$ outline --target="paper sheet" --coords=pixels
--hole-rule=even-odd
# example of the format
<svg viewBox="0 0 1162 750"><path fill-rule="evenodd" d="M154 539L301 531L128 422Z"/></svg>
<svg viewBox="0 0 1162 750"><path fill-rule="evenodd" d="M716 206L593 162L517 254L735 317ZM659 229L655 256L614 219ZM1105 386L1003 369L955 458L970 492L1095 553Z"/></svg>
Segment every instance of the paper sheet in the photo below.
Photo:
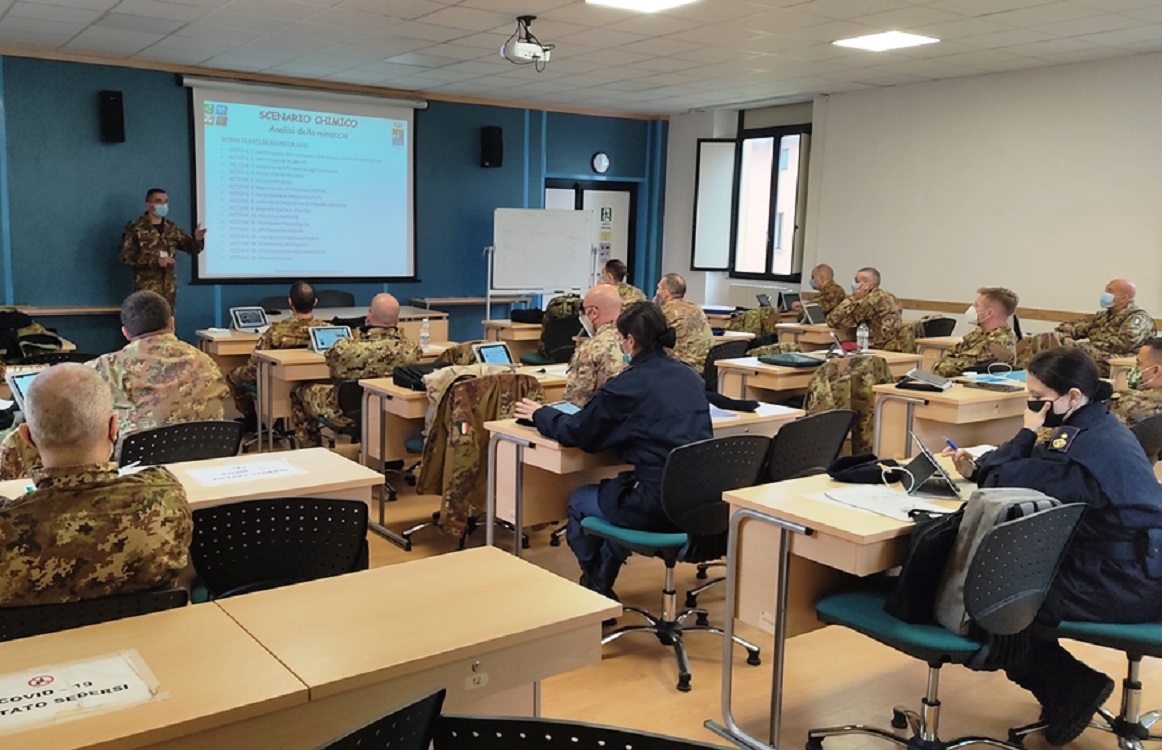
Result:
<svg viewBox="0 0 1162 750"><path fill-rule="evenodd" d="M985 444L964 448L964 450L975 459L978 459L986 453L996 449L996 446Z"/></svg>
<svg viewBox="0 0 1162 750"><path fill-rule="evenodd" d="M902 521L911 521L910 510L923 510L935 513L948 513L950 508L915 498L898 489L880 485L857 485L827 491L809 497L813 499L827 501Z"/></svg>
<svg viewBox="0 0 1162 750"><path fill-rule="evenodd" d="M801 411L793 408L774 404L764 403L760 403L755 412L758 416L766 417L794 413Z"/></svg>
<svg viewBox="0 0 1162 750"><path fill-rule="evenodd" d="M723 409L711 404L709 405L710 415L712 420L731 419L737 419L740 415L736 412Z"/></svg>
<svg viewBox="0 0 1162 750"><path fill-rule="evenodd" d="M280 476L303 475L309 473L304 469L293 465L284 459L269 460L186 470L187 474L204 486L216 486L257 480Z"/></svg>

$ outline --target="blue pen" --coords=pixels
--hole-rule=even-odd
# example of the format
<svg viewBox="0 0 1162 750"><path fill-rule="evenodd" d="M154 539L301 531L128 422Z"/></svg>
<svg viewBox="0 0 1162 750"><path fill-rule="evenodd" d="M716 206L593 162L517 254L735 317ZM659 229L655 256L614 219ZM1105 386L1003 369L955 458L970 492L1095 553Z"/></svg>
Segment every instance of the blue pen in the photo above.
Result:
<svg viewBox="0 0 1162 750"><path fill-rule="evenodd" d="M954 451L958 451L959 449L949 438L945 437L944 439L949 448L950 448Z"/></svg>

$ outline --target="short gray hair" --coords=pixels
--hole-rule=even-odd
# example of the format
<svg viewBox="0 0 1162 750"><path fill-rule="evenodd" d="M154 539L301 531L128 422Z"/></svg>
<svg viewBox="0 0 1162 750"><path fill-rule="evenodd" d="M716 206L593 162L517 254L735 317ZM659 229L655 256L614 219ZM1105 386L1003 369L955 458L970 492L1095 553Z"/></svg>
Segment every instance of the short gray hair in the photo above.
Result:
<svg viewBox="0 0 1162 750"><path fill-rule="evenodd" d="M681 298L685 296L687 290L687 286L685 280L680 274L674 273L666 273L661 280L663 285L674 297Z"/></svg>
<svg viewBox="0 0 1162 750"><path fill-rule="evenodd" d="M871 275L874 279L876 285L879 285L881 282L880 272L874 267L864 267L859 269L856 273L866 273Z"/></svg>
<svg viewBox="0 0 1162 750"><path fill-rule="evenodd" d="M33 380L26 393L24 413L33 439L37 445L50 450L93 446L107 434L109 422L113 414L113 399L109 383L94 369L82 364L66 363L54 365L43 371Z"/></svg>
<svg viewBox="0 0 1162 750"><path fill-rule="evenodd" d="M121 322L130 336L135 337L161 330L166 328L172 315L172 311L168 302L165 298L155 292L147 290L142 290L129 295L123 302L121 309Z"/></svg>

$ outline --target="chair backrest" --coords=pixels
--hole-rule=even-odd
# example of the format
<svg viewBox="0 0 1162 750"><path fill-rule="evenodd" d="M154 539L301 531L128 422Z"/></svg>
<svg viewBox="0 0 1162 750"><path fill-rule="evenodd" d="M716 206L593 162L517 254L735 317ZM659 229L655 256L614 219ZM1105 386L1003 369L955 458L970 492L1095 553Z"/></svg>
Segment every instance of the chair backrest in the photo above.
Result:
<svg viewBox="0 0 1162 750"><path fill-rule="evenodd" d="M446 694L445 688L440 690L420 700L396 710L326 745L322 750L429 750Z"/></svg>
<svg viewBox="0 0 1162 750"><path fill-rule="evenodd" d="M1056 507L994 526L984 537L972 559L965 581L964 595L966 611L975 623L988 632L998 635L1012 635L1030 626L1042 605L1052 583L1072 533L1086 506L1082 504L1069 504Z"/></svg>
<svg viewBox="0 0 1162 750"><path fill-rule="evenodd" d="M873 386L895 382L885 359L875 354L830 359L817 369L809 382L805 408L808 413L840 409L851 409L857 416L851 427L851 450L853 454L871 452L874 442L873 431L874 397Z"/></svg>
<svg viewBox="0 0 1162 750"><path fill-rule="evenodd" d="M28 365L49 365L61 363L85 363L97 358L98 355L80 352L73 350L68 351L56 351L44 352L25 357L21 360L21 364Z"/></svg>
<svg viewBox="0 0 1162 750"><path fill-rule="evenodd" d="M543 322L540 342L540 346L545 356L556 362L568 361L575 346L574 338L580 334L582 327L579 316L548 319Z"/></svg>
<svg viewBox="0 0 1162 750"><path fill-rule="evenodd" d="M703 367L703 376L707 390L717 391L718 385L718 371L716 363L718 360L745 357L750 341L743 339L726 341L712 346L709 351Z"/></svg>
<svg viewBox="0 0 1162 750"><path fill-rule="evenodd" d="M947 317L940 317L924 320L922 326L924 338L950 336L955 328L957 321L955 318Z"/></svg>
<svg viewBox="0 0 1162 750"><path fill-rule="evenodd" d="M474 340L460 343L441 352L437 357L435 361L439 364L462 365L476 364L476 355L472 348L474 344L487 343L483 340Z"/></svg>
<svg viewBox="0 0 1162 750"><path fill-rule="evenodd" d="M1012 328L1016 340L1019 341L1024 338L1021 327L1019 317L1015 312L1012 318Z"/></svg>
<svg viewBox="0 0 1162 750"><path fill-rule="evenodd" d="M316 291L317 306L329 308L340 307L353 307L355 304L355 299L353 294L345 291L324 289Z"/></svg>
<svg viewBox="0 0 1162 750"><path fill-rule="evenodd" d="M167 589L143 591L65 603L16 607L0 607L0 641L6 641L85 626L185 606L189 600L187 591L183 589Z"/></svg>
<svg viewBox="0 0 1162 750"><path fill-rule="evenodd" d="M848 408L811 414L783 425L772 439L771 453L768 462L767 481L776 482L817 473L824 473L838 456L856 417L856 413Z"/></svg>
<svg viewBox="0 0 1162 750"><path fill-rule="evenodd" d="M437 720L433 750L626 750L710 750L719 746L628 729L572 721L538 718L522 718L443 715Z"/></svg>
<svg viewBox="0 0 1162 750"><path fill-rule="evenodd" d="M670 452L663 470L661 495L663 508L671 521L687 534L698 536L714 536L727 530L729 507L722 499L723 492L753 485L758 482L770 448L770 438L758 435L735 435L704 440L678 447Z"/></svg>
<svg viewBox="0 0 1162 750"><path fill-rule="evenodd" d="M288 298L284 296L273 296L263 298L256 304L266 310L286 310L288 303Z"/></svg>
<svg viewBox="0 0 1162 750"><path fill-rule="evenodd" d="M1155 463L1162 458L1162 413L1148 418L1135 424L1131 431L1139 441L1151 463Z"/></svg>
<svg viewBox="0 0 1162 750"><path fill-rule="evenodd" d="M348 380L338 384L336 388L336 395L340 412L355 423L355 428L362 426L363 410L363 388L357 380ZM361 434L356 428L355 434Z"/></svg>
<svg viewBox="0 0 1162 750"><path fill-rule="evenodd" d="M367 529L369 508L363 501L313 498L273 498L232 503L193 511L194 528L190 552L195 569L212 596L218 598L363 570L368 567Z"/></svg>
<svg viewBox="0 0 1162 750"><path fill-rule="evenodd" d="M116 454L120 466L136 463L143 465L156 465L234 456L239 452L244 430L242 423L231 421L194 421L174 424L127 434L120 438Z"/></svg>

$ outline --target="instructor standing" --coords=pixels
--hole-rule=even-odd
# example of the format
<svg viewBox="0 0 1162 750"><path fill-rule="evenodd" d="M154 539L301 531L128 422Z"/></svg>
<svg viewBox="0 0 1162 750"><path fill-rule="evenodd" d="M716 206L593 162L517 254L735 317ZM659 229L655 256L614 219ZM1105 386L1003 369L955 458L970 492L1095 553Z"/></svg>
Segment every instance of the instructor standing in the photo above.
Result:
<svg viewBox="0 0 1162 750"><path fill-rule="evenodd" d="M168 197L166 191L160 188L152 188L147 191L145 200L146 208L145 214L125 227L121 248L121 260L134 269L135 291L150 290L162 295L174 310L176 301L175 256L178 250L194 255L203 251L205 228L197 228L192 237L166 218L168 211Z"/></svg>

